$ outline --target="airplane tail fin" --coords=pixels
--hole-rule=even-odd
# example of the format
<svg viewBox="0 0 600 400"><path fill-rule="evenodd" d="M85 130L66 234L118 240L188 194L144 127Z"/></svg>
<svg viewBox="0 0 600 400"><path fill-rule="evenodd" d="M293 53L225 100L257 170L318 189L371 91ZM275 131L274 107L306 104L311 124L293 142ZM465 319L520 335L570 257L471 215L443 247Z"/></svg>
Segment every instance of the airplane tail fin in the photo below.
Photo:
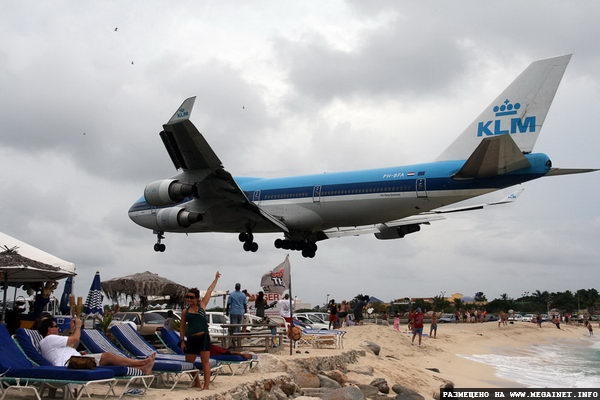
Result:
<svg viewBox="0 0 600 400"><path fill-rule="evenodd" d="M510 134L521 153L530 153L536 141L560 82L571 57L571 54L563 56L540 60L532 63L487 107L437 159L437 161L454 160L463 160L468 158L485 138L493 137L497 135Z"/></svg>

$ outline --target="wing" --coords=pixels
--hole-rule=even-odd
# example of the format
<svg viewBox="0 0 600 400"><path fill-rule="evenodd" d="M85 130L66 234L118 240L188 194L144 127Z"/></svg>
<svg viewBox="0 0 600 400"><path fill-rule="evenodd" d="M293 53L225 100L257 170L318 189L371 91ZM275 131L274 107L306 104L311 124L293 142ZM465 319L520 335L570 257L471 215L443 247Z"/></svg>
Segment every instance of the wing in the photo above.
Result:
<svg viewBox="0 0 600 400"><path fill-rule="evenodd" d="M510 203L515 201L525 189L520 188L501 199L496 201L480 204L470 205L466 205L462 207L455 207L451 208L445 207L435 209L431 211L384 223L372 225L355 227L347 227L335 228L323 231L327 238L337 238L347 236L356 236L364 234L373 234L380 240L401 238L408 234L416 232L420 230L420 225L424 224L429 225L431 221L436 221L446 219L441 214L477 210L490 206Z"/></svg>
<svg viewBox="0 0 600 400"><path fill-rule="evenodd" d="M222 163L203 136L189 119L196 97L191 97L185 100L168 122L164 125L160 136L175 167L184 171L182 176L186 177L196 185L199 193L197 202L202 204L202 211L211 213L218 220L227 221L229 229L242 231L257 226L263 226L264 229L288 232L286 225L250 201L243 192L228 171L224 169Z"/></svg>

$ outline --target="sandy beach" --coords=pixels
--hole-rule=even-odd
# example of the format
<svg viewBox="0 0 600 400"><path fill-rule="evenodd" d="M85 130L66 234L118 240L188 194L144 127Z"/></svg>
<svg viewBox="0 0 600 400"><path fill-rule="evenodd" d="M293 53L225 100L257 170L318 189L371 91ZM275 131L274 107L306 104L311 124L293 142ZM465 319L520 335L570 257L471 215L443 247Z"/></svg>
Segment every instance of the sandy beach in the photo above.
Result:
<svg viewBox="0 0 600 400"><path fill-rule="evenodd" d="M302 353L289 355L289 346L270 354L259 354L259 366L241 376L219 375L215 380L208 391L180 388L170 391L163 389L152 389L143 397L150 400L168 399L187 400L208 398L219 399L232 399L230 393L246 383L296 374L298 370L297 360L312 362L317 358L334 356L353 350L361 350L365 355L358 357L357 362L346 365L345 375L350 383L368 384L376 378L385 378L390 388L397 383L414 390L430 400L442 384L450 380L458 388L519 387L516 383L497 378L493 367L465 359L460 355L484 354L501 349L507 350L542 342L564 339L583 339L586 333L583 327L562 325L560 330L550 323L545 323L541 329L536 324L520 322L501 327L495 322L469 324L439 324L437 340L424 336L421 346L411 344L412 335L406 332L406 326L401 326L399 333L390 326L370 324L348 327L343 349L319 349L305 346L298 348ZM381 346L379 356L366 348L366 340ZM430 327L426 324L426 333ZM440 370L435 372L429 369Z"/></svg>

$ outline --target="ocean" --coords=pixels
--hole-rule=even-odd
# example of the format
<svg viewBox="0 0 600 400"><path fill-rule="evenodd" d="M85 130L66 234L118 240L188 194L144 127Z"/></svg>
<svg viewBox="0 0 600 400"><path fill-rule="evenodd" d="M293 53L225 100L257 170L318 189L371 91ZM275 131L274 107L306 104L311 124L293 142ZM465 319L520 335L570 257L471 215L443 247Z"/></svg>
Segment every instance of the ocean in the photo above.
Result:
<svg viewBox="0 0 600 400"><path fill-rule="evenodd" d="M582 332L582 339L560 340L550 343L537 344L513 350L507 349L494 349L491 354L469 355L459 355L464 358L493 366L496 370L497 377L517 383L515 386L534 388L600 388L600 336L584 337Z"/></svg>

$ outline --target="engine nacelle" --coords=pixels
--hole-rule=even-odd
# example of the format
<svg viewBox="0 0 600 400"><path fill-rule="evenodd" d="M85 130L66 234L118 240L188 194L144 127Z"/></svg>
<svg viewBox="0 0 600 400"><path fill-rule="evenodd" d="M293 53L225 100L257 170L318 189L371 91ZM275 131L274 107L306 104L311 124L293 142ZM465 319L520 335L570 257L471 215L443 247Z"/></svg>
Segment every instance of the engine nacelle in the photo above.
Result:
<svg viewBox="0 0 600 400"><path fill-rule="evenodd" d="M166 231L189 227L192 224L202 220L202 214L195 212L190 212L183 208L173 207L159 210L156 216L157 227L162 230Z"/></svg>
<svg viewBox="0 0 600 400"><path fill-rule="evenodd" d="M382 230L378 233L374 234L377 239L383 240L403 238L405 235L416 232L420 231L420 224L412 224L410 225L403 225L398 227L388 228L379 228Z"/></svg>
<svg viewBox="0 0 600 400"><path fill-rule="evenodd" d="M159 206L163 206L175 204L190 196L196 196L198 195L196 186L192 184L185 184L173 179L164 179L162 180L155 181L147 185L144 191L144 196L146 200L150 205Z"/></svg>

